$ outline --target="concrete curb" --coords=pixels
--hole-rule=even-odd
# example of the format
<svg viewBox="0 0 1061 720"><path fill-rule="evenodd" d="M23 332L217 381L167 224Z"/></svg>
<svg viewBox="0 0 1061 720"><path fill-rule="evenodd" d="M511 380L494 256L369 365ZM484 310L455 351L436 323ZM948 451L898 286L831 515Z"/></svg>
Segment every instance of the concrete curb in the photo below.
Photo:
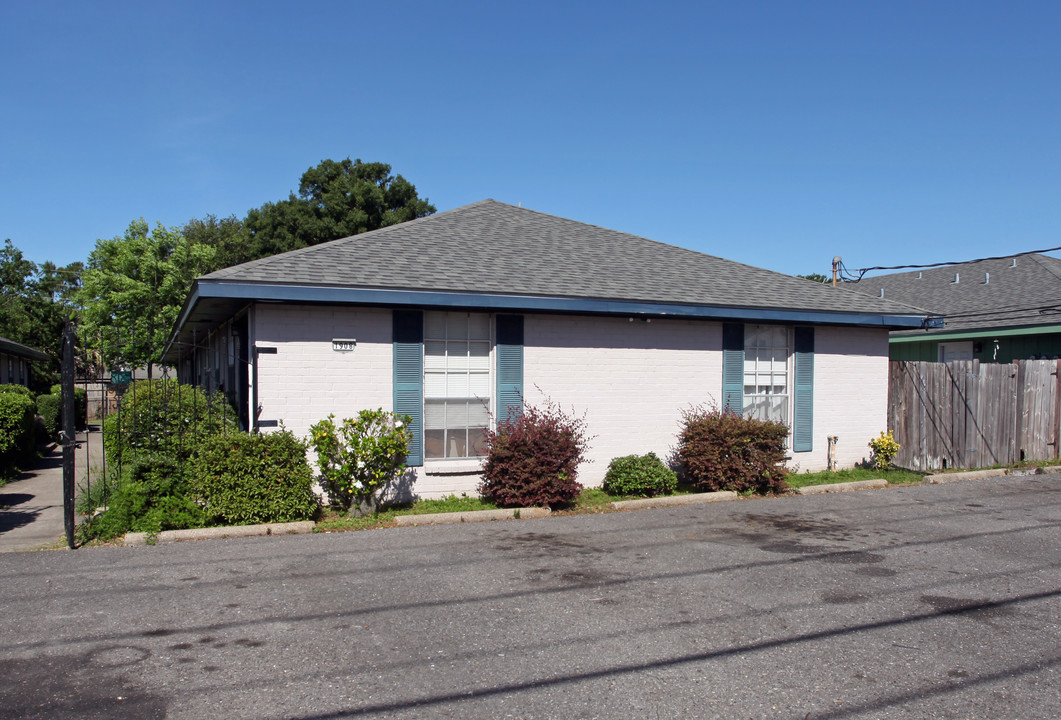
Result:
<svg viewBox="0 0 1061 720"><path fill-rule="evenodd" d="M796 489L796 493L803 495L845 492L869 489L879 489L888 487L888 482L883 479L871 479L869 480L857 481L801 487Z"/></svg>
<svg viewBox="0 0 1061 720"><path fill-rule="evenodd" d="M513 519L532 519L548 517L552 512L549 508L532 507L517 509L506 509L411 515L400 515L393 518L398 526L407 526L437 524L456 524L468 522L478 522Z"/></svg>
<svg viewBox="0 0 1061 720"><path fill-rule="evenodd" d="M630 509L700 504L738 499L737 493L730 491L713 492L684 495L655 497L611 502L611 506L617 509Z"/></svg>
<svg viewBox="0 0 1061 720"><path fill-rule="evenodd" d="M273 523L254 525L217 527L166 531L159 532L154 544L218 538L227 538L312 533L317 523L310 521L287 523ZM123 546L140 546L147 545L148 533L127 533L123 540Z"/></svg>
<svg viewBox="0 0 1061 720"><path fill-rule="evenodd" d="M1044 474L1044 467L1028 467L1026 468L1008 468L1006 474L1009 476L1028 476L1040 474Z"/></svg>
<svg viewBox="0 0 1061 720"><path fill-rule="evenodd" d="M990 470L985 470L928 475L924 477L921 483L928 484L943 484L965 480L979 479L983 478L1003 476L1007 474L1007 469L992 469Z"/></svg>
<svg viewBox="0 0 1061 720"><path fill-rule="evenodd" d="M311 521L164 531L158 534L155 540L156 544L217 538L230 538L275 535L312 533L317 525ZM408 526L467 523L515 519L533 519L549 517L552 512L549 508L532 507L519 509L507 509L396 516L394 520L397 526ZM610 507L621 510L701 504L739 499L738 494L731 491L647 498L611 502ZM942 484L966 480L1011 475L1027 475L1041 472L1040 468L1016 469L997 469L929 475L922 480L923 484ZM882 479L869 480L802 487L795 490L796 494L807 495L846 492L871 489L882 489L888 487L887 481ZM124 546L147 546L148 533L127 533L122 541Z"/></svg>

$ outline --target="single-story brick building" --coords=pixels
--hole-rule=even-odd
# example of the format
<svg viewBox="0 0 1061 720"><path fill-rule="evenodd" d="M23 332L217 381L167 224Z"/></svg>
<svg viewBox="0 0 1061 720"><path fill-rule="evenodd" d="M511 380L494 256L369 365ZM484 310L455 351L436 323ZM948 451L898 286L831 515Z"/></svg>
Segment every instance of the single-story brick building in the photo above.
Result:
<svg viewBox="0 0 1061 720"><path fill-rule="evenodd" d="M30 381L30 367L32 362L50 362L50 357L41 351L0 336L0 384L19 384L28 386Z"/></svg>
<svg viewBox="0 0 1061 720"><path fill-rule="evenodd" d="M682 409L709 402L790 424L790 468L821 470L828 464L828 436L839 436L835 458L842 468L868 456L867 442L886 427L889 330L923 327L925 314L907 306L488 199L413 221L224 269L196 280L165 354L182 380L227 393L248 429L284 426L305 437L310 425L331 413L348 418L361 409L382 407L413 416L413 440L408 463L416 469L413 491L423 497L476 490L484 430L511 407L548 398L588 420L591 462L581 469L580 480L589 485L601 482L611 457L653 451L665 458L674 442Z"/></svg>

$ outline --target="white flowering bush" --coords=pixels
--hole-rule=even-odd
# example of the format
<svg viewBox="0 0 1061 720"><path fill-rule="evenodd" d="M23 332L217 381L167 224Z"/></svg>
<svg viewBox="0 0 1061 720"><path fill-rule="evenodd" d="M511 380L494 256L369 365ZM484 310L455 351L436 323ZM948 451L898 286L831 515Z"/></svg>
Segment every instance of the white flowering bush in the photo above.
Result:
<svg viewBox="0 0 1061 720"><path fill-rule="evenodd" d="M377 506L378 493L401 474L404 469L410 436L409 429L410 418L378 409L360 411L357 418L347 418L337 424L333 414L310 427L311 443L317 454L321 483L333 504L356 515L375 514Z"/></svg>

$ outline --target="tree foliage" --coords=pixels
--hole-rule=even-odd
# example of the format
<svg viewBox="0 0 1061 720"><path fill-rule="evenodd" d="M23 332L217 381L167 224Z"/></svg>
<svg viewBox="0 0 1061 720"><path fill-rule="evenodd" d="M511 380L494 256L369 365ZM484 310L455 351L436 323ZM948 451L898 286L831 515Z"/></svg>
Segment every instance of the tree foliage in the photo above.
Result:
<svg viewBox="0 0 1061 720"><path fill-rule="evenodd" d="M131 222L124 236L98 241L89 257L78 298L84 307L82 333L86 345L97 350L109 366L141 367L158 361L194 278L210 270L216 251L211 245L190 243L177 229L157 225L152 231L145 220Z"/></svg>
<svg viewBox="0 0 1061 720"><path fill-rule="evenodd" d="M291 193L286 200L266 204L249 212L243 224L244 244L241 261L264 257L370 231L428 215L437 209L426 200L419 198L415 186L400 175L391 175L391 166L385 163L352 161L348 158L342 161L325 160L302 175L298 195Z"/></svg>
<svg viewBox="0 0 1061 720"><path fill-rule="evenodd" d="M224 218L218 218L212 214L200 219L191 219L179 231L191 245L202 245L214 248L214 258L207 272L242 263L251 260L247 247L243 221L234 215Z"/></svg>
<svg viewBox="0 0 1061 720"><path fill-rule="evenodd" d="M35 365L34 385L42 387L50 385L57 370L63 322L74 313L74 297L80 285L80 261L61 268L50 262L38 265L26 259L21 251L7 239L0 249L0 336L43 351L56 358L50 365L40 364Z"/></svg>

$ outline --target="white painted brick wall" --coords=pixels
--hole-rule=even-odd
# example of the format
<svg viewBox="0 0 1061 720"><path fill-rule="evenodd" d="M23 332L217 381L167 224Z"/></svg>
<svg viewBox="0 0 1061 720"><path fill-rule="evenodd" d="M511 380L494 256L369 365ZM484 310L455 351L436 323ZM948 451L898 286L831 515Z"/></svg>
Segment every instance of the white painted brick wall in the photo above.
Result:
<svg viewBox="0 0 1061 720"><path fill-rule="evenodd" d="M612 457L653 451L665 461L674 443L682 410L698 403L721 403L721 323L681 320L629 321L625 318L610 318L531 315L525 318L525 396L533 405L548 397L578 415L585 414L591 439L587 463L580 470L580 481L587 486L600 485Z"/></svg>
<svg viewBox="0 0 1061 720"><path fill-rule="evenodd" d="M383 309L273 305L264 304L255 306L254 323L254 341L258 347L277 347L277 354L259 354L258 359L258 402L262 407L261 420L282 420L287 429L305 438L311 425L333 413L339 418L353 417L359 410L381 408L389 410L393 407L392 373L393 354L391 311ZM351 352L333 351L331 343L333 338L356 338L358 347Z"/></svg>
<svg viewBox="0 0 1061 720"><path fill-rule="evenodd" d="M887 427L888 331L869 328L818 327L815 331L814 448L811 453L794 453L791 463L798 464L800 470L818 471L827 468L827 436L836 435L839 439L836 449L839 469L849 468L869 457L868 442Z"/></svg>
<svg viewBox="0 0 1061 720"><path fill-rule="evenodd" d="M590 439L589 460L579 472L582 484L599 485L612 457L652 451L665 460L673 447L683 409L699 404L721 402L721 323L684 320L629 321L625 318L529 315L525 317L524 387L527 401L536 404L548 397L587 420ZM257 305L254 311L254 341L260 346L278 347L277 355L259 355L259 402L263 405L262 420L280 420L297 435L307 436L309 426L331 413L342 419L367 408L393 409L391 310L305 306ZM839 435L838 466L847 468L869 456L867 442L886 427L888 348L885 330L818 327L815 334L814 451L793 454L791 463L805 471L826 468L827 435ZM413 491L424 498L474 491L480 478L469 466L467 474L428 474L453 465L431 463L417 470ZM332 351L331 338L357 338L357 348L349 354Z"/></svg>

